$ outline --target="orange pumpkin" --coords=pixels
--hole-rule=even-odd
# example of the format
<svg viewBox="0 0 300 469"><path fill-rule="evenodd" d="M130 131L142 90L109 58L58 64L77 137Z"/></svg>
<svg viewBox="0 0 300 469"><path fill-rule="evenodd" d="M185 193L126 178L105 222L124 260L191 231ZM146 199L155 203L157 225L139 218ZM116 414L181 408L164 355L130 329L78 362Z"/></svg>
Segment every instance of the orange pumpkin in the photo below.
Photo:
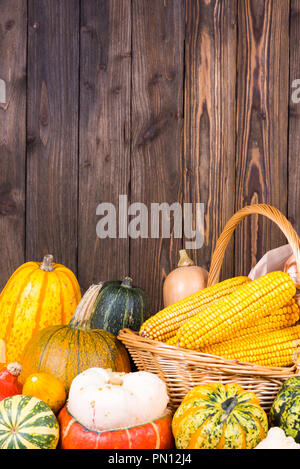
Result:
<svg viewBox="0 0 300 469"><path fill-rule="evenodd" d="M172 449L174 445L171 428L172 418L169 414L152 422L124 429L118 429L110 431L99 432L90 430L82 425L71 416L66 407L63 407L59 414L58 419L61 430L60 448L63 449Z"/></svg>
<svg viewBox="0 0 300 469"><path fill-rule="evenodd" d="M66 399L66 395L65 388L62 382L57 378L55 376L48 373L39 372L31 375L27 378L23 387L22 394L27 395L38 398L46 403L52 410L55 414L62 408L65 403Z"/></svg>
<svg viewBox="0 0 300 469"><path fill-rule="evenodd" d="M22 359L22 373L20 377L21 382L25 381L28 376L39 371L52 374L62 381L67 391L73 379L80 373L89 368L95 367L110 368L114 371L130 372L130 362L126 349L113 334L103 330L90 328L90 320L93 307L101 286L93 285L84 295L75 312L73 317L68 325L59 325L48 327L36 333L28 343L24 351Z"/></svg>
<svg viewBox="0 0 300 469"><path fill-rule="evenodd" d="M0 295L0 338L6 342L6 362L20 361L25 346L37 331L51 325L68 323L74 312L81 297L79 285L76 278L72 272L62 265L53 263L53 256L47 254L42 263L28 262L19 267L11 277Z"/></svg>

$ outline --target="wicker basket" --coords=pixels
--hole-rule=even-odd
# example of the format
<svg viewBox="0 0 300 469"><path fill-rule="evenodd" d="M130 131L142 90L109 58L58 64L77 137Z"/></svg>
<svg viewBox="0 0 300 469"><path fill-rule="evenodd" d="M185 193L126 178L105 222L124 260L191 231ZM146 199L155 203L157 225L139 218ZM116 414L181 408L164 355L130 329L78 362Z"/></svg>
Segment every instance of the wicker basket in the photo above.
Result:
<svg viewBox="0 0 300 469"><path fill-rule="evenodd" d="M119 332L119 338L127 348L138 369L154 373L166 382L170 399L170 407L175 410L189 390L197 385L212 382L220 382L224 383L233 382L240 384L244 389L255 392L258 397L263 408L269 410L278 391L283 382L290 377L300 373L300 364L295 363L293 367L285 368L265 367L224 358L167 345L161 342L145 339L127 328ZM275 222L284 233L294 253L298 266L300 266L300 239L288 220L276 208L263 204L258 204L246 207L238 212L229 220L216 244L216 248L213 254L208 280L209 286L218 282L221 268L226 248L237 225L246 217L251 214L261 214Z"/></svg>

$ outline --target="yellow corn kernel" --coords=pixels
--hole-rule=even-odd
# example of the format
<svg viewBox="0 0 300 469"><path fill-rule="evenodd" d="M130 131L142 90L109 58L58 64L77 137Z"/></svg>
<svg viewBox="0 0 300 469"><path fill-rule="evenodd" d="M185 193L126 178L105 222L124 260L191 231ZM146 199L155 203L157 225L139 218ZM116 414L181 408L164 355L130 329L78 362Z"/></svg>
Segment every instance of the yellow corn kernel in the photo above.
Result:
<svg viewBox="0 0 300 469"><path fill-rule="evenodd" d="M287 328L262 334L254 334L241 339L240 338L217 344L202 349L202 352L230 359L236 359L240 361L258 364L258 365L283 367L292 365L298 358L300 342L300 324Z"/></svg>
<svg viewBox="0 0 300 469"><path fill-rule="evenodd" d="M168 345L177 346L178 340L177 336L176 335L167 340L166 341L165 343Z"/></svg>
<svg viewBox="0 0 300 469"><path fill-rule="evenodd" d="M241 276L226 280L215 285L206 288L165 308L151 317L146 321L143 324L140 329L140 335L153 340L166 341L175 336L178 329L185 321L200 312L210 304L219 300L225 296L228 295L243 285L250 282L250 278Z"/></svg>
<svg viewBox="0 0 300 469"><path fill-rule="evenodd" d="M256 334L260 334L273 331L279 330L284 328L289 327L295 324L299 321L300 317L300 308L296 301L293 298L287 305L271 313L268 313L260 319L254 322L243 328L237 332L233 339L244 338ZM176 335L166 341L166 344L176 346L179 344L179 339ZM208 325L204 328L208 331ZM189 341L192 342L192 338L189 338Z"/></svg>
<svg viewBox="0 0 300 469"><path fill-rule="evenodd" d="M184 323L177 332L180 347L196 350L200 350L207 346L233 338L237 333L254 322L275 311L283 307L292 299L296 292L295 284L289 275L280 271L270 273L244 285L229 295L224 297L216 303L212 304Z"/></svg>
<svg viewBox="0 0 300 469"><path fill-rule="evenodd" d="M298 305L293 298L288 304L281 308L269 313L269 312L261 318L256 320L250 324L246 327L237 332L234 338L241 338L258 333L260 334L277 330L294 325L295 323L299 321L300 315L300 309Z"/></svg>

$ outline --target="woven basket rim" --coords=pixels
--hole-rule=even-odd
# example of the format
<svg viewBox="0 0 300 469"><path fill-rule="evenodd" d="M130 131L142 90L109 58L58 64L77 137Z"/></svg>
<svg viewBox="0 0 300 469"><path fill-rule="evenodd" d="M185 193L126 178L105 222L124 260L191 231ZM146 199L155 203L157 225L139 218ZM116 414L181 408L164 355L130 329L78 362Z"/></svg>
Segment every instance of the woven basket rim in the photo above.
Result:
<svg viewBox="0 0 300 469"><path fill-rule="evenodd" d="M208 286L215 284L219 281L220 272L225 254L226 249L231 238L237 226L246 218L250 215L260 215L265 217L272 221L282 232L285 236L293 252L297 264L300 270L300 240L298 235L291 223L277 208L267 204L252 204L254 205L249 205L237 211L228 221L218 239L212 255L210 268L208 278Z"/></svg>
<svg viewBox="0 0 300 469"><path fill-rule="evenodd" d="M190 365L206 367L208 371L212 369L217 369L227 374L232 373L239 375L250 376L260 376L272 379L295 376L297 369L296 363L290 367L268 367L241 361L234 359L226 359L222 357L191 350L184 349L179 347L166 344L162 342L153 340L140 336L139 333L126 328L120 331L117 338L127 347L132 347L144 353L150 352L161 357L178 361L184 361Z"/></svg>
<svg viewBox="0 0 300 469"><path fill-rule="evenodd" d="M245 379L249 378L249 382L253 382L258 379L264 384L280 386L285 380L300 373L300 362L288 367L268 367L241 361L234 359L229 359L192 350L185 349L149 339L141 336L136 332L129 329L123 329L118 333L118 338L126 347L131 355L140 358L142 363L146 363L149 358L149 353L156 360L176 362L184 362L192 369L188 370L193 373L192 368L198 369L208 377L210 373L218 376L213 379L216 381L219 375L232 376L236 376L237 380L240 378ZM218 282L221 268L227 246L236 227L249 215L261 215L265 216L272 221L279 227L286 237L292 249L297 264L300 269L300 240L298 235L288 220L277 208L267 204L253 204L238 211L229 219L223 231L217 241L212 257L208 280L208 286L212 285ZM270 393L266 389L264 393L262 390L258 394L269 397ZM179 381L182 376L178 376ZM158 370L161 374L162 370Z"/></svg>

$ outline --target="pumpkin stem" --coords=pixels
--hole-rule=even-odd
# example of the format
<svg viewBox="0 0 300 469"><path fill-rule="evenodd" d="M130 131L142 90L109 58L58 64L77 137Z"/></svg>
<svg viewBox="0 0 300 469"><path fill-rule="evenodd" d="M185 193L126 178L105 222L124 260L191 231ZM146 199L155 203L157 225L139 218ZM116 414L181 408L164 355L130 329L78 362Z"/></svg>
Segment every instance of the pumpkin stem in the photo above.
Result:
<svg viewBox="0 0 300 469"><path fill-rule="evenodd" d="M93 310L94 304L99 293L103 285L103 282L96 285L92 285L86 292L83 296L77 307L71 320L69 324L69 327L77 329L85 330L89 330L90 326L91 314Z"/></svg>
<svg viewBox="0 0 300 469"><path fill-rule="evenodd" d="M109 376L109 384L113 385L117 385L121 386L123 384L123 380L121 376L125 375L125 373L122 373L114 372L110 369L105 370L108 372Z"/></svg>
<svg viewBox="0 0 300 469"><path fill-rule="evenodd" d="M180 267L192 266L195 265L191 258L188 255L185 249L179 251L179 257L180 255L179 261L177 266Z"/></svg>
<svg viewBox="0 0 300 469"><path fill-rule="evenodd" d="M41 269L47 272L50 272L54 270L53 267L53 259L54 261L53 255L49 254L45 256L44 255L43 261L40 267L40 269Z"/></svg>
<svg viewBox="0 0 300 469"><path fill-rule="evenodd" d="M8 364L7 367L6 367L10 374L17 377L18 376L20 375L22 371L22 367L19 363L15 362Z"/></svg>
<svg viewBox="0 0 300 469"><path fill-rule="evenodd" d="M224 401L221 406L225 413L223 417L224 420L228 417L231 412L235 407L237 403L237 401L236 397L231 397Z"/></svg>
<svg viewBox="0 0 300 469"><path fill-rule="evenodd" d="M127 288L131 288L132 286L132 284L133 280L129 277L125 277L121 284L121 286Z"/></svg>

